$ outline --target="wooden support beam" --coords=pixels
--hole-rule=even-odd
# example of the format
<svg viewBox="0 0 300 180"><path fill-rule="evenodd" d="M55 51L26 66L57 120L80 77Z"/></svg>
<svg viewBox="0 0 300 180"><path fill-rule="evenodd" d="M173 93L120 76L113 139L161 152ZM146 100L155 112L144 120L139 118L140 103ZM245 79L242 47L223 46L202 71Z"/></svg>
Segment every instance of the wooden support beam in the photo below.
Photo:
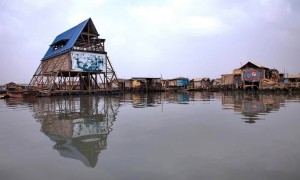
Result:
<svg viewBox="0 0 300 180"><path fill-rule="evenodd" d="M98 35L86 32L82 32L81 35L91 36L94 37L98 37Z"/></svg>

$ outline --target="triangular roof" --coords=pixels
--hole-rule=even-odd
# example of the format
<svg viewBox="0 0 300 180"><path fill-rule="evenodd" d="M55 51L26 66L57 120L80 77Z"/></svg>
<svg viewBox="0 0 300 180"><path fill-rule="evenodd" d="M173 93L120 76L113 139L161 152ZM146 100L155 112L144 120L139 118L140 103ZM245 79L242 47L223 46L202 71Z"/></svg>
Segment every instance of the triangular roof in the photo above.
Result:
<svg viewBox="0 0 300 180"><path fill-rule="evenodd" d="M103 141L107 141L107 139L100 139L103 138L107 138L107 136L99 136L99 140L94 141L90 141L84 142L84 140L91 140L88 138L93 138L93 136L89 137L84 137L84 139L68 138L63 138L55 135L47 134L46 134L52 141L56 142L56 145L54 145L54 150L55 148L59 152L61 156L77 160L79 160L84 163L87 167L95 167L98 161L98 157L101 151L101 150L106 149L106 146L102 147L100 146L96 146L95 144L102 140ZM89 149L89 151L88 151L84 149Z"/></svg>
<svg viewBox="0 0 300 180"><path fill-rule="evenodd" d="M69 51L74 45L80 35L88 25L91 27L92 27L93 32L96 36L100 36L99 35L93 23L91 18L90 18L86 20L77 25L70 29L58 35L51 44L48 50L42 59L43 60L45 60L62 54ZM58 48L56 47L61 46Z"/></svg>
<svg viewBox="0 0 300 180"><path fill-rule="evenodd" d="M259 65L255 63L248 61L250 62L248 62L241 67L240 69L243 69L248 67L249 66L254 66L258 68L269 69L264 66L260 65Z"/></svg>

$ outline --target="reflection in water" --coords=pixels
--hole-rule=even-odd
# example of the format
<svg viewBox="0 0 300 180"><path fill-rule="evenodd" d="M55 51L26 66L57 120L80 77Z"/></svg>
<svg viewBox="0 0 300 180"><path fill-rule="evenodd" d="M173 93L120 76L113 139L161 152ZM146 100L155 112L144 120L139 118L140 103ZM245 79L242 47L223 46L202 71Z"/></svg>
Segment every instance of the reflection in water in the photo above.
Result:
<svg viewBox="0 0 300 180"><path fill-rule="evenodd" d="M107 138L112 129L113 122L115 121L119 106L118 98L91 96L83 96L81 97L59 97L30 99L10 99L7 103L10 108L16 107L17 109L23 106L28 107L33 111L33 115L41 124L41 131L51 139L56 144L52 147L58 151L59 151L60 155L64 157L80 160L88 167L95 167L97 163L99 154L102 150L107 148Z"/></svg>
<svg viewBox="0 0 300 180"><path fill-rule="evenodd" d="M137 94L124 94L124 99L127 100L129 99L133 101L132 102L133 107L137 108L154 107L158 106L162 102L162 98L161 98L160 94L156 93L141 93Z"/></svg>
<svg viewBox="0 0 300 180"><path fill-rule="evenodd" d="M191 92L164 92L160 93L129 93L123 94L122 99L122 101L127 102L132 102L133 107L138 108L152 107L156 107L164 103L183 104L189 104L189 101L209 101L215 98L214 94L213 93Z"/></svg>
<svg viewBox="0 0 300 180"><path fill-rule="evenodd" d="M138 179L218 179L218 177L227 177L227 179L256 179L260 177L264 179L296 179L300 176L299 172L300 124L298 119L300 103L300 95L292 93L218 92L165 92L161 93L135 94L125 94L109 97L93 96L59 97L28 99L0 99L1 120L0 179L98 179L105 177L105 179L135 179L138 175Z"/></svg>
<svg viewBox="0 0 300 180"><path fill-rule="evenodd" d="M123 101L129 101L131 100L133 107L139 108L152 107L158 106L164 103L189 104L190 101L199 101L206 102L213 101L219 98L222 103L222 109L226 110L227 109L232 110L237 113L242 115L242 119L244 119L246 123L254 124L257 120L261 120L263 119L262 115L265 115L272 112L277 111L285 105L285 101L294 100L300 99L300 95L298 94L281 93L243 92L235 92L230 92L170 92L160 93L138 94L123 94Z"/></svg>
<svg viewBox="0 0 300 180"><path fill-rule="evenodd" d="M52 147L59 152L60 156L79 160L89 167L95 167L97 163L100 152L107 148L107 141L108 135L112 130L113 123L116 119L117 112L121 101L125 103L131 103L134 108L139 108L163 106L164 103L179 104L188 104L192 101L202 102L205 104L217 100L221 102L223 110L229 109L241 115L246 123L254 123L258 120L264 119L261 116L278 110L285 105L285 101L290 99L299 100L300 94L274 94L270 93L266 94L262 93L232 92L221 93L217 92L163 92L164 93L125 94L115 97L88 96L72 97L58 97L30 99L10 99L6 100L7 106L12 109L19 110L26 108L33 112L33 117L37 119L41 124L41 131L51 139L56 144Z"/></svg>
<svg viewBox="0 0 300 180"><path fill-rule="evenodd" d="M298 98L299 100L299 95L295 94L294 93L291 99L291 94L283 93L285 94L269 93L245 92L228 92L222 94L222 103L223 109L231 109L235 112L239 113L243 115L242 119L244 119L246 123L250 123L250 124L254 123L258 120L263 120L262 115L265 115L272 112L277 111L282 107L284 106L286 100L293 99Z"/></svg>

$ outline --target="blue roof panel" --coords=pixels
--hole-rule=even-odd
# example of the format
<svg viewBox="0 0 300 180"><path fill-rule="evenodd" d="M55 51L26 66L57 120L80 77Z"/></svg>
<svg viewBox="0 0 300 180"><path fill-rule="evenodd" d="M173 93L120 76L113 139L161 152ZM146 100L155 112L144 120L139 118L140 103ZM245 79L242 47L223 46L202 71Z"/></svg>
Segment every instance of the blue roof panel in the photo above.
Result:
<svg viewBox="0 0 300 180"><path fill-rule="evenodd" d="M79 36L88 22L89 22L90 18L84 21L72 28L64 32L57 36L51 44L48 50L42 60L45 60L62 54L70 50L74 45ZM54 48L55 44L63 41L67 41L67 43L62 47L55 50Z"/></svg>

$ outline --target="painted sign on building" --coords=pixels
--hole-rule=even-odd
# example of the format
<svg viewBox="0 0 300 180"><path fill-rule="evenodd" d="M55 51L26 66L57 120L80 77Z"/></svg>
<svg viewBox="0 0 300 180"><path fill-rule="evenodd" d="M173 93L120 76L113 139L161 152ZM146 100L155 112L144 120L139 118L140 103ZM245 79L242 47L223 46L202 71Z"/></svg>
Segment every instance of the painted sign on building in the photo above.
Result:
<svg viewBox="0 0 300 180"><path fill-rule="evenodd" d="M71 52L72 66L72 70L77 71L103 71L105 68L105 63L104 65L105 59L105 54L101 54L91 53L81 52L73 51Z"/></svg>
<svg viewBox="0 0 300 180"><path fill-rule="evenodd" d="M245 81L252 82L259 82L262 77L263 79L263 75L261 71L254 69L246 69L248 70L244 70L243 75Z"/></svg>

